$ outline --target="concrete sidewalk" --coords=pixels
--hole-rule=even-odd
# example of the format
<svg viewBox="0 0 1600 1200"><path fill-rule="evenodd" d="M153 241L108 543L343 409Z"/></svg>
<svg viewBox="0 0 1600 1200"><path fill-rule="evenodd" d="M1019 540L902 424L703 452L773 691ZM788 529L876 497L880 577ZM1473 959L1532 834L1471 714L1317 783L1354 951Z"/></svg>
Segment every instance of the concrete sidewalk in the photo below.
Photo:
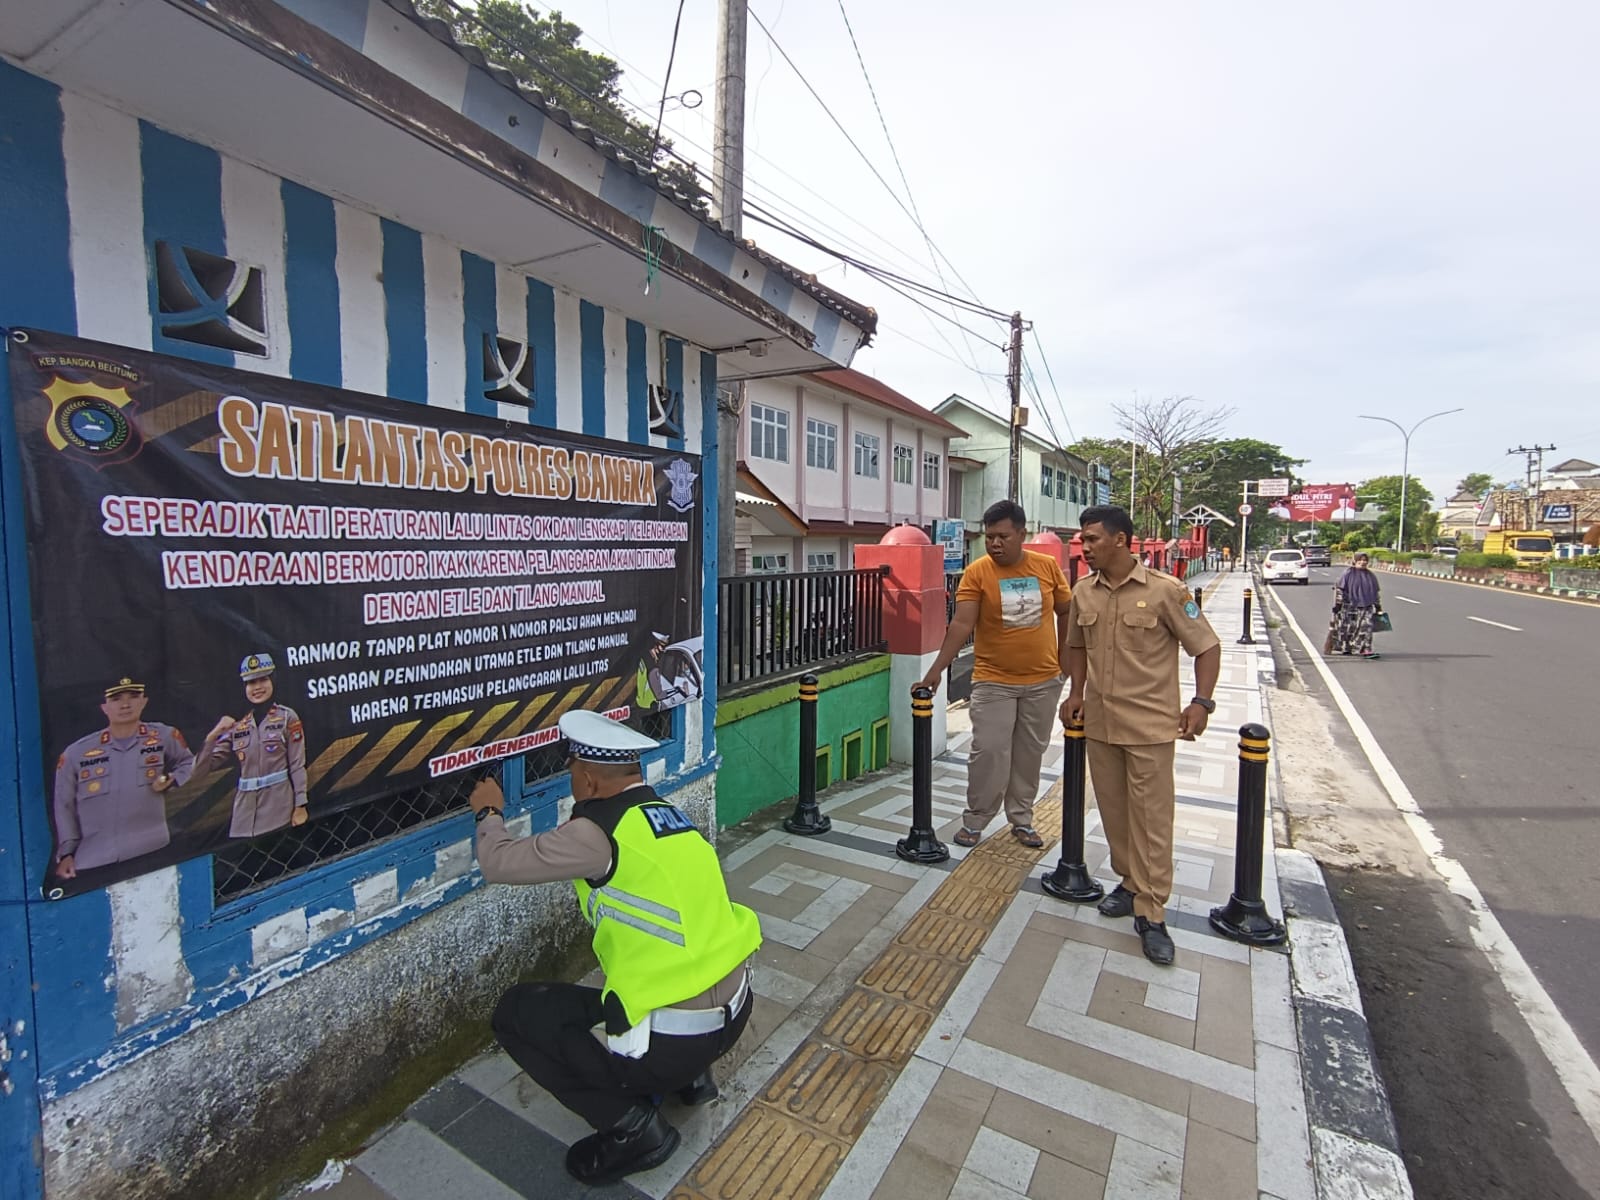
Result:
<svg viewBox="0 0 1600 1200"><path fill-rule="evenodd" d="M1261 680L1273 661L1258 617L1255 646L1238 646L1243 572L1211 579L1205 606L1225 646L1217 711L1203 740L1177 744L1176 890L1167 920L1179 953L1170 969L1148 965L1130 923L1044 896L1037 880L1058 861L1060 741L1050 750L1036 824L1050 843L1042 853L1018 846L998 821L980 847L965 852L951 842L964 803L967 727L963 708L951 712L952 746L935 764L935 821L952 859L936 868L900 863L892 847L910 826L910 771L886 771L825 794L833 832L808 840L772 827L725 855L732 895L760 912L766 941L755 967L756 1006L745 1038L717 1070L724 1096L702 1110L667 1109L684 1142L668 1165L597 1194L700 1200L998 1197L1218 1200L1314 1200L1318 1196L1288 953L1242 947L1213 933L1206 917L1232 890L1238 726L1265 718ZM527 1080L503 1053L486 1053L440 1084L347 1164L333 1164L311 1194L336 1200L502 1200L589 1195L561 1167L566 1145L589 1131ZM1107 849L1091 810L1087 863L1110 889ZM1265 854L1267 906L1281 916L1276 855Z"/></svg>

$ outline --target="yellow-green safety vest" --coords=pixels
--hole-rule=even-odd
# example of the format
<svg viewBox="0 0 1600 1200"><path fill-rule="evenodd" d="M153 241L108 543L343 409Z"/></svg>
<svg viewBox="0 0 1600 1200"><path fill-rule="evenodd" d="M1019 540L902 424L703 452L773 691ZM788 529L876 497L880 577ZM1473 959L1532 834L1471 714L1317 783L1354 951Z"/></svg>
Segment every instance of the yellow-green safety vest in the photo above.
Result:
<svg viewBox="0 0 1600 1200"><path fill-rule="evenodd" d="M608 876L575 882L579 906L593 929L592 945L605 975L604 1004L609 1034L625 1032L655 1009L671 1006L703 993L735 970L758 949L762 941L757 913L730 900L715 850L681 811L643 784L610 799L584 802L573 815L595 821L608 834L613 846L612 868Z"/></svg>

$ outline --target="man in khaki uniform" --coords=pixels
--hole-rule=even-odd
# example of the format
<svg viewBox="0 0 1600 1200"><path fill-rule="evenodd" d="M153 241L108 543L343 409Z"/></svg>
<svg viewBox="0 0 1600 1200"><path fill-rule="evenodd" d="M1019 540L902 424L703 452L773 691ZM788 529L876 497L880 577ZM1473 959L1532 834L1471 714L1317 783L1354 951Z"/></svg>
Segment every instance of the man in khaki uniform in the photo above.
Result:
<svg viewBox="0 0 1600 1200"><path fill-rule="evenodd" d="M54 780L54 812L57 843L54 874L61 879L76 879L77 872L124 861L167 847L171 839L165 811L165 793L188 782L196 762L179 729L142 719L147 700L145 684L124 676L105 689L102 707L108 727L73 742L59 757Z"/></svg>
<svg viewBox="0 0 1600 1200"><path fill-rule="evenodd" d="M252 837L291 825L303 825L308 818L304 735L302 722L293 709L273 701L275 662L266 652L248 655L240 664L240 676L250 710L242 718L222 717L208 735L199 759L215 768L236 761L240 776L234 797L230 838Z"/></svg>
<svg viewBox="0 0 1600 1200"><path fill-rule="evenodd" d="M1084 559L1094 573L1075 588L1069 622L1067 661L1071 692L1060 713L1064 722L1084 721L1089 771L1119 884L1100 904L1099 911L1110 918L1133 914L1146 958L1159 965L1170 965L1175 951L1164 924L1164 909L1171 892L1175 738L1192 739L1203 733L1215 705L1211 698L1220 672L1220 642L1181 582L1140 564L1127 547L1134 531L1127 512L1110 506L1085 510L1081 517ZM1195 658L1196 694L1185 707L1180 704L1178 646Z"/></svg>

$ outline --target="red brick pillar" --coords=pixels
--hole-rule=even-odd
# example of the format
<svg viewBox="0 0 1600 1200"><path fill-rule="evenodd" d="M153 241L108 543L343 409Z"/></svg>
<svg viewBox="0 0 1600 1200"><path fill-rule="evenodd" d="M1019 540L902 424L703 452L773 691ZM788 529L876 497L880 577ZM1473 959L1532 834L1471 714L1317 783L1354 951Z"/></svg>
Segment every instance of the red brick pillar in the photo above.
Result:
<svg viewBox="0 0 1600 1200"><path fill-rule="evenodd" d="M913 526L899 526L889 531L880 544L856 546L854 553L856 569L878 569L887 564L890 570L884 581L884 632L891 658L889 709L891 760L902 763L912 762L911 687L922 678L937 656L947 629L943 547L931 543L925 533ZM933 718L933 754L941 754L947 745L945 697L936 694Z"/></svg>

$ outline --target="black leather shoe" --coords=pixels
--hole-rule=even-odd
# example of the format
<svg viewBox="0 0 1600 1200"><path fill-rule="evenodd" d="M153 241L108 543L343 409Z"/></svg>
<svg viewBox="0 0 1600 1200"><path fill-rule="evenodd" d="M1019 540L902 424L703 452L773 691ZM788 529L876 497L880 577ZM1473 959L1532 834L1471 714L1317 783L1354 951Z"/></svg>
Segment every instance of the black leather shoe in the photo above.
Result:
<svg viewBox="0 0 1600 1200"><path fill-rule="evenodd" d="M1101 915L1111 918L1119 918L1131 915L1133 911L1134 895L1120 883L1097 905L1097 910Z"/></svg>
<svg viewBox="0 0 1600 1200"><path fill-rule="evenodd" d="M680 1139L678 1131L664 1119L653 1105L641 1103L631 1108L615 1126L580 1140L568 1150L565 1161L566 1171L582 1183L593 1185L612 1183L630 1174L652 1168L666 1161L678 1147Z"/></svg>
<svg viewBox="0 0 1600 1200"><path fill-rule="evenodd" d="M718 1098L720 1092L709 1068L700 1074L689 1084L678 1091L677 1096L682 1104L693 1107L706 1104Z"/></svg>
<svg viewBox="0 0 1600 1200"><path fill-rule="evenodd" d="M1152 922L1142 917L1135 917L1135 928L1139 935L1145 957L1154 964L1164 966L1172 965L1175 957L1175 949L1174 944L1166 929L1164 922Z"/></svg>

